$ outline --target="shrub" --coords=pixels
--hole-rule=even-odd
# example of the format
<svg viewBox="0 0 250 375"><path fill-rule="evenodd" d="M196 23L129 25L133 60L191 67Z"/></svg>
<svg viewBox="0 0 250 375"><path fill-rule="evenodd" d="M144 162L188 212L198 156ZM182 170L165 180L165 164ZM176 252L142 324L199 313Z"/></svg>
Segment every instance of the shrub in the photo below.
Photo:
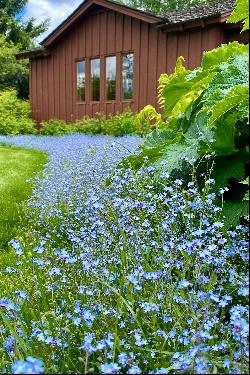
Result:
<svg viewBox="0 0 250 375"><path fill-rule="evenodd" d="M0 135L5 135L32 134L35 133L34 122L30 117L30 106L28 101L24 101L17 98L17 94L15 90L11 90L9 91L4 91L0 92Z"/></svg>
<svg viewBox="0 0 250 375"><path fill-rule="evenodd" d="M118 113L117 112L115 116L110 115L104 123L102 123L102 134L106 134L116 136L120 136L137 133L137 130L135 126L134 119L134 115L131 109L127 109L122 113ZM138 133L140 133L142 129L139 129Z"/></svg>
<svg viewBox="0 0 250 375"><path fill-rule="evenodd" d="M48 121L42 121L41 123L41 127L39 130L39 134L41 135L54 136L58 136L66 134L70 134L74 132L74 128L70 125L66 124L65 121L57 119L52 119Z"/></svg>
<svg viewBox="0 0 250 375"><path fill-rule="evenodd" d="M196 167L196 178L201 189L204 187L204 173L207 169L209 164L214 168L211 176L216 182L213 190L221 200L221 189L226 187L228 191L223 202L225 216L228 217L228 225L237 225L238 218L248 213L248 203L243 198L248 187L239 183L248 176L246 171L248 162L249 130L248 126L249 118L248 102L249 98L249 57L248 46L234 42L205 53L200 67L190 71L185 68L181 56L177 61L175 72L171 75L163 74L160 78L159 95L160 103L164 112L164 117L169 119L163 130L157 129L148 136L136 155L131 156L122 164L137 169L142 167L146 158L157 167L158 173L165 172L171 175L190 179L193 165ZM141 118L148 113L148 107L140 113ZM156 113L155 121L161 121L161 117Z"/></svg>
<svg viewBox="0 0 250 375"><path fill-rule="evenodd" d="M83 118L78 120L73 124L74 132L86 134L94 134L94 135L102 133L102 129L106 126L103 125L106 121L104 114L100 113L96 113L96 117L92 118L88 116L83 117Z"/></svg>

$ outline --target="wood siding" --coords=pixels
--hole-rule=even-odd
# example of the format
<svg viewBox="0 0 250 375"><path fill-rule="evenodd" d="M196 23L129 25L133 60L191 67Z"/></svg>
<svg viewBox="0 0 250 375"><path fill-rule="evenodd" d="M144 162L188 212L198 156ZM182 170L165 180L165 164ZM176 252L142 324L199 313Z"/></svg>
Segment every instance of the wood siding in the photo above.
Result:
<svg viewBox="0 0 250 375"><path fill-rule="evenodd" d="M197 28L180 32L163 33L162 30L140 20L109 10L100 10L83 18L52 47L50 56L31 59L30 78L30 96L34 119L38 122L54 118L59 118L71 122L86 115L93 116L98 112L108 114L123 110L128 106L134 111L138 111L149 103L157 107L157 81L161 73L167 72L171 73L174 69L177 57L181 55L185 58L187 67L194 68L200 64L203 51L212 49L221 44L225 38L221 25L216 24L203 28ZM121 81L122 71L122 54L128 52L134 52L135 59L134 70L134 93L133 100L122 100L122 86ZM106 101L104 88L105 70L104 64L105 56L117 55L117 100L113 102ZM101 57L101 102L92 102L90 95L90 58ZM76 62L80 59L86 59L86 103L77 103L76 90Z"/></svg>

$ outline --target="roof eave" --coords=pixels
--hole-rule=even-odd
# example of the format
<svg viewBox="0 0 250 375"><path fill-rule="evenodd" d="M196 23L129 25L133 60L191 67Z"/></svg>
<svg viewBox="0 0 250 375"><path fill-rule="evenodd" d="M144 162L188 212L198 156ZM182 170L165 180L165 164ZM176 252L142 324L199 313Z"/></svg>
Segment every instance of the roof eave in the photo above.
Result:
<svg viewBox="0 0 250 375"><path fill-rule="evenodd" d="M185 21L184 22L182 21L170 24L166 23L162 27L164 32L168 32L183 31L189 29L198 27L202 27L203 28L212 24L219 23L225 23L229 16L230 16L231 12L227 12L225 13L211 16L207 17Z"/></svg>
<svg viewBox="0 0 250 375"><path fill-rule="evenodd" d="M90 0L85 3L81 4L67 19L63 22L50 34L40 43L45 47L50 46L55 40L63 34L65 30L72 26L77 20L77 19L85 14L93 5L97 5L105 7L111 10L116 11L129 16L133 17L150 24L157 24L161 23L165 21L164 17L160 17L152 15L148 13L125 6L124 5L108 1L109 0Z"/></svg>
<svg viewBox="0 0 250 375"><path fill-rule="evenodd" d="M21 51L15 55L18 60L25 59L29 59L41 57L46 57L50 55L52 53L48 50L43 48L39 50L31 50Z"/></svg>

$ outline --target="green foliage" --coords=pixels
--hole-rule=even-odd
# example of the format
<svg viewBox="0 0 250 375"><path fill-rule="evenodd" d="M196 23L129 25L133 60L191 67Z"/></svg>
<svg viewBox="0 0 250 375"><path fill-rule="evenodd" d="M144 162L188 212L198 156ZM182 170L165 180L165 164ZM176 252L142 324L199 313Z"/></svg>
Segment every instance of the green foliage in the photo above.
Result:
<svg viewBox="0 0 250 375"><path fill-rule="evenodd" d="M39 133L40 135L55 136L59 136L61 135L73 133L74 129L69 125L66 124L65 121L57 119L52 119L50 120L41 122L41 128L39 129Z"/></svg>
<svg viewBox="0 0 250 375"><path fill-rule="evenodd" d="M119 1L122 2L133 7L157 14L163 14L169 11L180 9L182 9L189 8L193 6L202 5L210 2L214 2L216 0L123 0Z"/></svg>
<svg viewBox="0 0 250 375"><path fill-rule="evenodd" d="M12 43L13 42L8 42L4 36L0 35L0 91L5 89L10 88L20 87L23 81L27 79L28 75L28 60L17 60L15 56L18 52L19 48Z"/></svg>
<svg viewBox="0 0 250 375"><path fill-rule="evenodd" d="M9 91L4 91L0 92L0 134L3 135L31 134L35 133L34 123L30 116L30 107L29 102L18 99L17 96L16 91L13 90Z"/></svg>
<svg viewBox="0 0 250 375"><path fill-rule="evenodd" d="M38 25L33 18L30 19L24 23L20 15L27 4L27 0L0 0L0 90L15 88L18 92L18 97L27 99L29 94L28 83L28 61L26 60L18 61L15 56L20 50L28 49L35 46L35 40L39 35L45 31L48 25L47 20Z"/></svg>
<svg viewBox="0 0 250 375"><path fill-rule="evenodd" d="M240 183L246 176L246 166L248 162L248 154L247 149L249 133L248 126L249 112L248 108L249 90L248 84L249 78L249 61L248 46L234 42L228 45L224 45L212 51L205 53L200 67L192 71L186 70L182 63L182 58L178 59L175 71L172 75L162 75L160 79L159 92L160 103L164 110L164 115L168 120L164 130L157 130L148 136L143 144L139 149L139 155L130 156L121 164L137 169L143 166L146 157L149 163L154 163L160 172L164 171L174 176L189 176L194 169L201 188L204 182L204 174L208 169L213 170L212 175L216 182L214 189L217 195L221 188L226 186L229 188L227 207L227 211L238 202L238 207L243 206L242 200L246 191Z"/></svg>
<svg viewBox="0 0 250 375"><path fill-rule="evenodd" d="M48 25L48 21L45 21L40 24L39 25L35 24L35 19L31 18L27 21L23 22L21 17L19 16L27 4L28 0L0 0L0 34L6 37L8 42L12 42L21 49L27 49L34 46L34 39L38 37L42 33L45 31Z"/></svg>
<svg viewBox="0 0 250 375"><path fill-rule="evenodd" d="M141 128L134 120L134 115L130 109L126 109L123 113L118 113L113 116L111 115L106 118L103 113L97 113L95 117L91 118L87 116L81 119L75 121L74 123L67 125L64 121L55 119L54 120L44 121L41 124L41 128L39 132L42 135L58 135L74 133L92 134L95 135L99 134L117 136L122 136L130 134L141 134L146 132L146 128Z"/></svg>
<svg viewBox="0 0 250 375"><path fill-rule="evenodd" d="M235 9L234 10L230 17L229 16L228 22L233 23L243 22L243 27L242 31L245 31L249 29L249 0L237 0Z"/></svg>

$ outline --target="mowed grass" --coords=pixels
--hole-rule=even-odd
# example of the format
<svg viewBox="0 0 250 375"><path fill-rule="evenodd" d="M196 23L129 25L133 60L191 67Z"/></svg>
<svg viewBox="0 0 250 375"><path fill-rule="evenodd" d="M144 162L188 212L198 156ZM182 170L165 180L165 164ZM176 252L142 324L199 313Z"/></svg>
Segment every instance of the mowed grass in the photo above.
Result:
<svg viewBox="0 0 250 375"><path fill-rule="evenodd" d="M16 232L21 225L24 219L23 204L30 196L32 192L32 184L28 180L36 173L42 170L43 166L47 159L47 155L41 151L24 149L10 146L0 145L0 249L4 249L10 240L15 236Z"/></svg>

